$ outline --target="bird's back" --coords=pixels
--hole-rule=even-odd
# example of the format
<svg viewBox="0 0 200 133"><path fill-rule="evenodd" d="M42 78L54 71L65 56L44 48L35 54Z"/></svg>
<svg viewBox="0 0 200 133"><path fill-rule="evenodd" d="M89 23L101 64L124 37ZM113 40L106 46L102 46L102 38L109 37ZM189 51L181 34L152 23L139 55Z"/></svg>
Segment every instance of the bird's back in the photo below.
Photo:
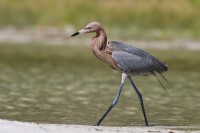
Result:
<svg viewBox="0 0 200 133"><path fill-rule="evenodd" d="M125 44L120 42L114 41L110 41L112 42L108 42L108 48L111 52L112 50L112 57L114 61L115 61L122 70L124 72L131 75L137 75L141 74L143 75L150 74L156 71L157 72L161 73L167 71L167 64L166 64L163 62L162 62L148 53L142 50L137 48L130 45Z"/></svg>

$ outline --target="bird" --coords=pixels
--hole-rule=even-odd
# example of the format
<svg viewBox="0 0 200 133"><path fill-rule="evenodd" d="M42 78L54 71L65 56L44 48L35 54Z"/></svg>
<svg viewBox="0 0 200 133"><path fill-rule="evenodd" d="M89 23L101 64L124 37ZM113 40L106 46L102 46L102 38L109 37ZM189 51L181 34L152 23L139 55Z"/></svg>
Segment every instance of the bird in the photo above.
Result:
<svg viewBox="0 0 200 133"><path fill-rule="evenodd" d="M149 126L145 109L142 95L136 86L132 79L132 76L142 75L146 76L147 75L154 75L158 79L159 83L161 83L159 79L157 77L155 73L159 73L166 80L162 74L161 73L165 72L169 69L168 68L167 64L161 61L147 52L141 49L137 48L132 45L127 44L117 41L108 41L106 32L103 26L99 22L93 21L86 25L86 27L71 35L71 37L86 33L96 33L95 37L92 39L91 44L92 51L94 55L95 56L101 61L103 62L113 69L121 73L122 75L121 81L118 92L116 96L111 104L107 110L94 126L99 126L104 119L114 107L117 103L118 103L121 92L126 79L129 79L130 83L135 91L139 99L142 111L144 117L144 121L146 126Z"/></svg>

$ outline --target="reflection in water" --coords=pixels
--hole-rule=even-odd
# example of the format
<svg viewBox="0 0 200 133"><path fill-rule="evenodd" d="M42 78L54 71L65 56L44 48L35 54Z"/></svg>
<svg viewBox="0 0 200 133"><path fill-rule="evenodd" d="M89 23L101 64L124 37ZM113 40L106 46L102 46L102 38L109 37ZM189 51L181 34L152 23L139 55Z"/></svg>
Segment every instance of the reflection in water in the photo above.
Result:
<svg viewBox="0 0 200 133"><path fill-rule="evenodd" d="M64 65L54 66L50 65L43 63L45 64L15 64L15 68L9 64L0 64L0 119L9 119L23 121L54 123L58 123L92 125L96 122L107 109L111 103L117 92L119 86L121 76L115 72L111 71L107 72L107 71L102 72L100 69L93 70L89 68L84 69L78 66L69 67ZM199 125L200 121L199 117L200 115L200 93L199 89L200 83L200 74L193 72L176 73L172 71L165 74L174 87L170 88L166 83L164 83L173 99L172 101L162 89L154 77L134 77L135 82L143 96L148 118L151 125ZM137 125L144 124L143 116L137 96L128 81L126 82L118 104L103 122L102 125L122 126Z"/></svg>

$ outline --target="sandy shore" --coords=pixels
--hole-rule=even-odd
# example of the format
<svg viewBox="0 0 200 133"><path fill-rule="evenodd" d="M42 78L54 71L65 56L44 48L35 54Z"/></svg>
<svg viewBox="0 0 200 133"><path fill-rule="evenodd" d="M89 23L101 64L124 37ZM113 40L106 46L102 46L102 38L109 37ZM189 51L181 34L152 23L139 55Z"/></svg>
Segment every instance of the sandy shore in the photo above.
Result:
<svg viewBox="0 0 200 133"><path fill-rule="evenodd" d="M200 130L192 131L193 128L193 130L199 128L197 127L192 127L176 126L172 127L168 126L162 126L142 127L138 127L140 126L134 127L106 127L100 126L98 127L94 126L74 125L54 124L41 124L25 122L12 121L4 120L0 120L0 133L101 133L99 132L104 133L187 133L199 133L200 131Z"/></svg>
<svg viewBox="0 0 200 133"><path fill-rule="evenodd" d="M87 44L89 45L92 38L92 34L88 39L87 37L89 36L85 36L76 38L71 38L70 35L75 32L75 28L74 30L73 27L65 29L60 29L55 27L43 28L36 28L32 27L22 29L18 29L14 27L10 26L12 27L8 27L0 28L0 42L3 43L15 43L22 44L37 43L41 43L53 45L59 45L57 44L64 45L73 45L73 46L78 44L81 45ZM173 40L146 40L140 40L135 41L134 39L128 40L122 40L118 38L109 38L109 40L116 40L125 42L133 45L140 48L144 48L163 49L168 49L173 50L178 49L182 49L199 51L200 49L200 41L198 40L181 40L177 39Z"/></svg>

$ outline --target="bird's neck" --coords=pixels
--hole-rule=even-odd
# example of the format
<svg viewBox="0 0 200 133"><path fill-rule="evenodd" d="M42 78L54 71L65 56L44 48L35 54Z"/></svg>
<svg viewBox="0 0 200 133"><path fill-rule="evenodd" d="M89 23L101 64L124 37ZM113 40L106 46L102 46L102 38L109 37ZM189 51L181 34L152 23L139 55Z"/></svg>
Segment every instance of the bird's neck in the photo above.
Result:
<svg viewBox="0 0 200 133"><path fill-rule="evenodd" d="M104 50L106 48L107 42L107 37L106 33L104 29L101 30L100 29L97 33L96 31L96 36L93 38L92 43L93 47L97 47L99 50Z"/></svg>

